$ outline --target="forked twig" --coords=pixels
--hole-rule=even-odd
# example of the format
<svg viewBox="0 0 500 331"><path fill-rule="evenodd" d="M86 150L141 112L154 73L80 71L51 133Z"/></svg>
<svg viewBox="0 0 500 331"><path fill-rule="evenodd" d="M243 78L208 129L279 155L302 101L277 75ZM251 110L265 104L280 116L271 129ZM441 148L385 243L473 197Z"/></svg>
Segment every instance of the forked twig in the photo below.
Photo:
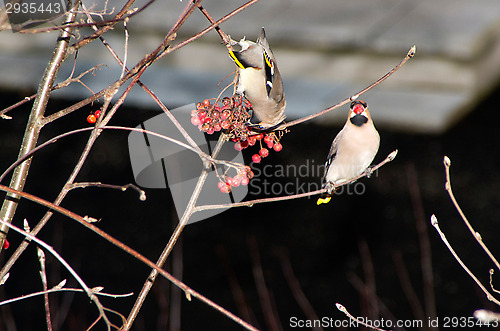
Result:
<svg viewBox="0 0 500 331"><path fill-rule="evenodd" d="M447 239L445 235L441 230L438 224L437 217L433 214L431 217L431 223L439 234L442 240L457 261L460 265L469 275L476 283L486 295L488 300L489 300L500 306L500 301L497 300L486 288L479 280L470 270L463 262L456 253Z"/></svg>

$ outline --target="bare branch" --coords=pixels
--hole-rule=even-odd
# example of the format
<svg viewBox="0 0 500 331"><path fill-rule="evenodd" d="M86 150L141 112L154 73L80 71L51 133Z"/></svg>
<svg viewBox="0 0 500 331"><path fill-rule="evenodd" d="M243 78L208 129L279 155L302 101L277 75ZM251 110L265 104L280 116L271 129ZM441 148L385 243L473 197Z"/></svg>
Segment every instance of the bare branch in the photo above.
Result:
<svg viewBox="0 0 500 331"><path fill-rule="evenodd" d="M79 183L74 183L66 185L66 188L69 190L78 188L97 187L107 188L121 190L121 191L125 191L129 188L133 189L139 193L139 198L142 202L146 200L146 195L144 191L135 185L130 183L125 185L118 185L104 184L100 182L81 182Z"/></svg>
<svg viewBox="0 0 500 331"><path fill-rule="evenodd" d="M462 261L456 253L447 239L445 235L441 230L438 224L437 217L433 214L431 217L431 223L439 234L442 240L457 261L460 265L469 275L476 283L486 295L487 299L491 301L500 306L500 301L495 298L486 288L479 280Z"/></svg>
<svg viewBox="0 0 500 331"><path fill-rule="evenodd" d="M500 264L491 252L483 241L481 236L479 232L476 232L470 223L456 200L452 190L450 175L450 171L451 161L446 155L443 161L445 168L446 179L445 188L448 193L453 204L459 213L464 222L471 233L476 240L491 260L494 263L498 270L500 270Z"/></svg>
<svg viewBox="0 0 500 331"><path fill-rule="evenodd" d="M415 55L416 51L416 47L414 44L410 49L405 58L395 67L375 82L371 84L357 93L335 105L317 113L283 124L275 130L281 130L304 122L325 114L344 105L345 104L357 99L357 98L363 94L381 83L388 78L406 63L410 59Z"/></svg>
<svg viewBox="0 0 500 331"><path fill-rule="evenodd" d="M71 274L78 282L90 299L97 307L99 311L100 316L102 316L106 323L109 330L112 325L105 313L102 305L99 300L95 295L76 272L54 249L43 241L21 229L11 224L0 219L0 223L19 233L33 241L43 247L55 257ZM27 194L23 192L23 196ZM13 191L10 188L9 191Z"/></svg>
<svg viewBox="0 0 500 331"><path fill-rule="evenodd" d="M59 285L47 290L32 293L15 298L6 300L0 302L0 306L27 299L37 296L51 293L62 292L82 292L80 293L86 292L82 289L76 288L68 288L60 287ZM113 294L102 292L102 288L92 288L91 291L96 295L114 298L122 298L132 296L134 292L123 294Z"/></svg>
<svg viewBox="0 0 500 331"><path fill-rule="evenodd" d="M293 195L277 197L258 199L243 202L227 204L210 205L206 205L198 206L193 209L193 213L205 210L226 208L247 206L251 207L255 204L260 203L264 203L280 201L288 200L306 197L321 194L326 192L326 189L317 190ZM334 189L344 185L348 184L357 180L370 174L395 158L397 154L397 149L391 153L381 162L375 166L360 175L350 179L342 183L337 184L331 187Z"/></svg>
<svg viewBox="0 0 500 331"><path fill-rule="evenodd" d="M19 153L18 158L22 158L26 154L30 152L36 146L41 129L43 126L41 122L47 106L51 89L58 74L61 65L64 59L71 35L71 28L65 28L61 32L56 44L52 57L45 70L39 86L38 92L33 105L28 122ZM30 158L18 166L11 179L10 187L16 190L22 191L24 187L31 163ZM18 205L17 201L19 197L10 195L4 201L0 213L0 219L7 223L11 223ZM0 227L0 252L1 252L6 235L9 229L6 224ZM65 17L66 22L72 21L76 18L75 7Z"/></svg>
<svg viewBox="0 0 500 331"><path fill-rule="evenodd" d="M47 285L47 281L45 263L46 260L44 251L38 247L37 248L37 253L40 265L40 275L41 277L44 294L44 305L46 318L47 326L48 331L52 331L52 324L50 310L49 299L47 291L48 287Z"/></svg>
<svg viewBox="0 0 500 331"><path fill-rule="evenodd" d="M182 289L185 293L188 300L192 297L196 297L201 301L218 311L249 330L257 330L257 329L222 307L189 287L180 281L138 252L108 234L99 228L89 223L81 216L62 207L28 193L14 190L4 185L0 185L0 191L17 194L19 196L51 209L76 221L109 242L132 256L156 271L175 285ZM28 238L40 244L50 252L46 247L52 248L44 243L40 240L27 232L18 229L20 232ZM14 225L8 224L0 219L0 222L6 224L8 227L17 229ZM87 286L86 290L89 290Z"/></svg>

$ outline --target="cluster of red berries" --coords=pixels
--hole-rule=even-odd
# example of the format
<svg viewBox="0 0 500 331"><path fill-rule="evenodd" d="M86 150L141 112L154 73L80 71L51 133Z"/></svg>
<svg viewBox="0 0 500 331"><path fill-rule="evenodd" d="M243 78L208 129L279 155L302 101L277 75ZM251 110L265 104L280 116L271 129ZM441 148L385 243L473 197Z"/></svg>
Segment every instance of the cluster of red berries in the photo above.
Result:
<svg viewBox="0 0 500 331"><path fill-rule="evenodd" d="M227 133L231 133L236 136L244 134L247 130L245 123L249 120L250 116L247 111L251 109L251 105L245 98L243 102L240 98L234 98L224 97L218 105L217 100L213 105L207 98L202 102L197 104L197 109L191 112L191 123L197 126L200 130L209 134L223 130Z"/></svg>
<svg viewBox="0 0 500 331"><path fill-rule="evenodd" d="M95 112L90 114L87 118L87 122L90 124L94 124L100 116L101 115L101 111L100 110L96 110Z"/></svg>
<svg viewBox="0 0 500 331"><path fill-rule="evenodd" d="M283 147L279 140L285 131L278 131L266 133L258 133L254 131L248 125L250 117L249 111L253 108L248 100L243 97L234 97L226 97L221 100L217 99L212 103L208 98L202 102L198 103L195 110L191 111L191 123L197 126L203 133L212 134L215 132L222 131L229 136L231 140L235 143L234 147L237 151L241 151L247 147L259 144L260 148L259 152L251 157L254 163L260 163L262 159L268 156L271 149L277 152L281 151ZM229 193L232 187L236 187L240 185L247 185L249 181L253 176L253 172L248 167L248 171L239 171L235 177L226 177L220 180L218 186L222 193ZM268 148L263 147L264 143Z"/></svg>
<svg viewBox="0 0 500 331"><path fill-rule="evenodd" d="M277 152L281 151L283 147L275 133L271 132L272 133L263 133L250 135L246 140L243 140L236 138L231 139L236 142L234 148L239 151L240 151L259 142L260 148L259 153L252 156L252 161L255 163L260 163L262 158L266 158L269 154L269 150L272 149ZM267 145L267 148L263 147L262 141Z"/></svg>
<svg viewBox="0 0 500 331"><path fill-rule="evenodd" d="M227 193L231 192L231 187L237 187L241 185L245 186L249 184L250 179L254 177L254 173L249 166L245 166L243 170L238 170L237 176L231 177L226 176L218 183L218 187L222 193Z"/></svg>

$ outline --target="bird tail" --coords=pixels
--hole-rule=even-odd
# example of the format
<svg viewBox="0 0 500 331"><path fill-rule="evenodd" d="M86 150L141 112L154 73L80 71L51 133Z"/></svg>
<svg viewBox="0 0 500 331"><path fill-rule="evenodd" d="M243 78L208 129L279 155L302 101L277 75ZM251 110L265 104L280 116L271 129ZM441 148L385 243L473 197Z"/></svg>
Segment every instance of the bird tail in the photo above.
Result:
<svg viewBox="0 0 500 331"><path fill-rule="evenodd" d="M321 196L317 201L317 205L325 204L329 202L331 199L331 194L325 194Z"/></svg>
<svg viewBox="0 0 500 331"><path fill-rule="evenodd" d="M329 202L330 202L332 195L336 192L336 188L332 188L332 183L327 183L323 185L325 186L323 187L327 188L327 192L322 194L320 198L317 201L317 205L325 204Z"/></svg>

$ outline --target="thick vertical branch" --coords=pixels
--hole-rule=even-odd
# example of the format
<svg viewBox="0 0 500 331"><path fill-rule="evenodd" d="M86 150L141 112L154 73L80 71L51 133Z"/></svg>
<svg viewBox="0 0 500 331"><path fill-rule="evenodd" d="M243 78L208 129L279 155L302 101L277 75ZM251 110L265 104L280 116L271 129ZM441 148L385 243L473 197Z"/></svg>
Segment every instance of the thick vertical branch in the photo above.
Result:
<svg viewBox="0 0 500 331"><path fill-rule="evenodd" d="M71 28L67 27L61 31L59 36L51 59L46 68L39 85L38 92L33 105L19 153L18 158L22 157L30 151L36 146L40 132L43 126L42 121L50 95L51 89L58 74L61 65L64 60L71 35ZM24 162L15 169L10 183L10 187L19 191L23 190L29 170L32 158ZM3 203L0 213L0 219L6 222L11 223L17 207L19 199L17 195L8 194ZM9 228L3 224L0 228L0 252L1 250ZM77 13L76 6L70 10L66 16L66 24L73 22Z"/></svg>

